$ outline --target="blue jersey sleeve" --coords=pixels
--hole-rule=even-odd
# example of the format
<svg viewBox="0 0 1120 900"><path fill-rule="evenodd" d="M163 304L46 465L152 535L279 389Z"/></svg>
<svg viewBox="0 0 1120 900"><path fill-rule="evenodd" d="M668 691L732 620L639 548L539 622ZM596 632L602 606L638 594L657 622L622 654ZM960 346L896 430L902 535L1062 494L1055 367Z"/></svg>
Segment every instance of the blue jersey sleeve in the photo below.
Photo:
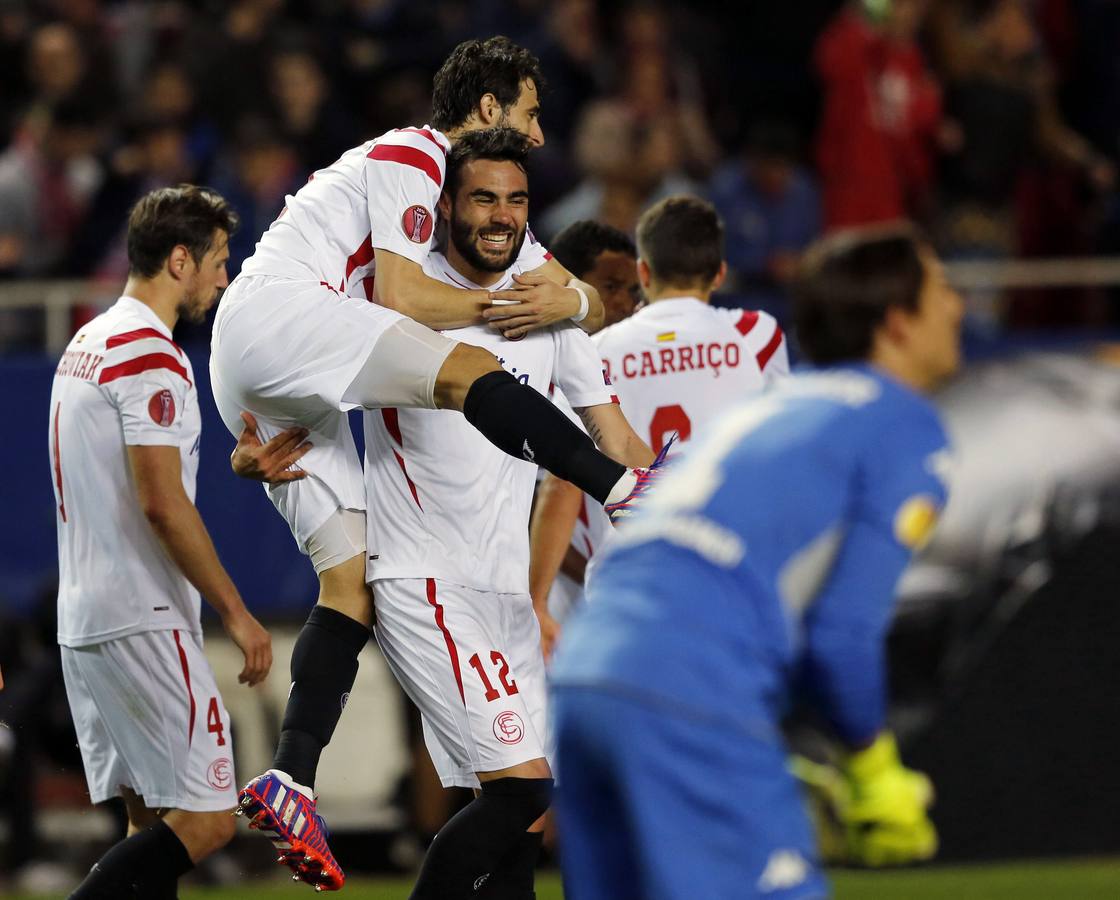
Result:
<svg viewBox="0 0 1120 900"><path fill-rule="evenodd" d="M866 745L884 727L886 711L885 634L890 620L896 585L914 550L928 540L946 496L942 478L946 451L944 434L932 411L924 403L909 416L868 422L868 442L857 471L850 513L844 539L827 582L806 615L803 684L842 740L850 746Z"/></svg>

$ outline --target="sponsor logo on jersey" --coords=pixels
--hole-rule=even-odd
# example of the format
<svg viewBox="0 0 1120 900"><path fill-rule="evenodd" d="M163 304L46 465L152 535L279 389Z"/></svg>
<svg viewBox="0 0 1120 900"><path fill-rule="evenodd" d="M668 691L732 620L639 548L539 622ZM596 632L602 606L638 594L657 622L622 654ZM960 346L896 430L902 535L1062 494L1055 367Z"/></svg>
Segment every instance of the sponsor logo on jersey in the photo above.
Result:
<svg viewBox="0 0 1120 900"><path fill-rule="evenodd" d="M165 388L153 394L149 401L148 409L151 420L162 427L168 427L174 422L176 410L173 397L170 391Z"/></svg>
<svg viewBox="0 0 1120 900"><path fill-rule="evenodd" d="M809 877L810 867L804 857L795 849L775 850L769 857L766 868L758 880L757 887L760 893L765 893L792 888L804 882Z"/></svg>
<svg viewBox="0 0 1120 900"><path fill-rule="evenodd" d="M411 241L417 243L426 243L431 236L434 223L434 219L430 211L421 205L415 205L408 208L402 216L402 227L407 238Z"/></svg>
<svg viewBox="0 0 1120 900"><path fill-rule="evenodd" d="M523 443L522 454L525 460L531 462L535 462L535 454L528 443L526 438Z"/></svg>
<svg viewBox="0 0 1120 900"><path fill-rule="evenodd" d="M231 760L225 757L221 757L212 762L207 771L207 782L215 791L225 791L231 787L233 779L233 770Z"/></svg>
<svg viewBox="0 0 1120 900"><path fill-rule="evenodd" d="M899 509L894 519L894 530L897 540L903 545L912 550L917 550L924 546L931 536L939 516L939 509L934 499L926 495L920 495L909 498Z"/></svg>
<svg viewBox="0 0 1120 900"><path fill-rule="evenodd" d="M493 732L496 738L501 742L508 745L518 744L524 737L524 729L522 721L518 714L512 711L503 711L494 719Z"/></svg>
<svg viewBox="0 0 1120 900"><path fill-rule="evenodd" d="M350 696L350 692L345 692L341 695L340 702L340 710L344 710L348 702Z"/></svg>

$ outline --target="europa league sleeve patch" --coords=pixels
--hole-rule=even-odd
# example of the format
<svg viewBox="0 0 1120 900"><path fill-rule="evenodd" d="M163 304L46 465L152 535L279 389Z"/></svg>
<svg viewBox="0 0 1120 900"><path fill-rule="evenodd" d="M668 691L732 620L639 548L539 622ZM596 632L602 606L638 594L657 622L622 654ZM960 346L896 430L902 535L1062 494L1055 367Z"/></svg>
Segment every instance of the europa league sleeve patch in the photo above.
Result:
<svg viewBox="0 0 1120 900"><path fill-rule="evenodd" d="M410 241L421 244L425 243L430 239L434 224L434 217L423 205L415 205L408 208L402 216L402 225L405 235Z"/></svg>
<svg viewBox="0 0 1120 900"><path fill-rule="evenodd" d="M164 389L153 394L148 403L148 410L152 421L163 427L168 427L173 424L176 412L173 395L170 390Z"/></svg>

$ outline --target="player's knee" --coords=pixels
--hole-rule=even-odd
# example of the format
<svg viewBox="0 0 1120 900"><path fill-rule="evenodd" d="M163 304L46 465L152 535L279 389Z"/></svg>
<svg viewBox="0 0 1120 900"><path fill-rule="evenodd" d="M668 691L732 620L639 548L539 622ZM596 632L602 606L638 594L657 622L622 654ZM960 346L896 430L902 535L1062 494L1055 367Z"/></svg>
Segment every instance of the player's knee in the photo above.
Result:
<svg viewBox="0 0 1120 900"><path fill-rule="evenodd" d="M459 343L446 358L438 373L434 390L434 397L436 408L462 410L467 393L477 379L490 372L501 371L501 367L496 358L486 350L469 344Z"/></svg>
<svg viewBox="0 0 1120 900"><path fill-rule="evenodd" d="M483 782L481 788L481 795L489 803L500 804L509 819L522 829L527 830L549 809L553 787L553 778L535 778L507 777Z"/></svg>
<svg viewBox="0 0 1120 900"><path fill-rule="evenodd" d="M232 840L236 830L235 821L230 812L190 812L175 810L166 815L164 821L173 831L189 855L192 861L196 863L222 848Z"/></svg>
<svg viewBox="0 0 1120 900"><path fill-rule="evenodd" d="M233 838L236 832L235 818L229 813L212 813L213 818L210 827L212 838L209 853L215 852L228 844Z"/></svg>

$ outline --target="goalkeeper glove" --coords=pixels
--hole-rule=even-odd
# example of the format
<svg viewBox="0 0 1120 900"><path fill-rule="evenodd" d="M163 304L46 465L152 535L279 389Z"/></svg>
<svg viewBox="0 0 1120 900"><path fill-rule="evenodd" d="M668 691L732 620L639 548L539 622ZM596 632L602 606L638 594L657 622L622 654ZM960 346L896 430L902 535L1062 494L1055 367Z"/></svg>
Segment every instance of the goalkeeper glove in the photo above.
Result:
<svg viewBox="0 0 1120 900"><path fill-rule="evenodd" d="M847 799L841 814L846 830L849 855L853 862L873 867L899 865L932 858L937 850L937 833L926 812L933 800L933 787L928 777L922 773L905 768L900 761L894 736L884 731L868 748L848 755L840 765L848 786Z"/></svg>

